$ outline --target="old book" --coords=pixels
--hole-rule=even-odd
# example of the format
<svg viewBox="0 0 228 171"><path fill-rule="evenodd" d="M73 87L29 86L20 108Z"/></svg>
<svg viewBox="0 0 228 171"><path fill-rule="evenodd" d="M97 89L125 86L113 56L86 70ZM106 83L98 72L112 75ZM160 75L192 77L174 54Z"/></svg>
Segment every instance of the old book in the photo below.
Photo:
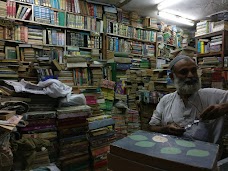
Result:
<svg viewBox="0 0 228 171"><path fill-rule="evenodd" d="M16 111L2 110L0 110L0 120L7 120L12 117L12 116L16 114Z"/></svg>
<svg viewBox="0 0 228 171"><path fill-rule="evenodd" d="M62 70L62 67L61 66L55 58L53 61L52 59L52 62L56 68L60 71Z"/></svg>

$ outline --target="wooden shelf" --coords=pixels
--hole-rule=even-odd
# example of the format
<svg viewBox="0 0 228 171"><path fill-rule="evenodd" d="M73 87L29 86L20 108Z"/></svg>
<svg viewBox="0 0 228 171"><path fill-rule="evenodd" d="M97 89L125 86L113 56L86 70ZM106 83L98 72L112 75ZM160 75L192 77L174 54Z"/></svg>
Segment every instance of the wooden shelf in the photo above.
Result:
<svg viewBox="0 0 228 171"><path fill-rule="evenodd" d="M23 19L13 18L5 17L4 19L12 21L13 20L14 21L18 21L25 22L38 25L42 25L47 26L59 28L67 28L65 26L53 25L54 24L42 23L30 20L21 20ZM2 16L1 18L3 18Z"/></svg>
<svg viewBox="0 0 228 171"><path fill-rule="evenodd" d="M0 41L8 42L12 43L23 44L26 42L15 41L17 40L12 40L0 39Z"/></svg>
<svg viewBox="0 0 228 171"><path fill-rule="evenodd" d="M69 29L75 30L84 31L91 32L91 30L87 29L83 29L71 27L68 27L68 26L64 28Z"/></svg>
<svg viewBox="0 0 228 171"><path fill-rule="evenodd" d="M138 41L146 43L150 43L154 44L157 42L153 42L151 41L145 40L134 38L129 37L120 35L118 35L110 33L105 33L108 35L122 38L127 39L134 41Z"/></svg>
<svg viewBox="0 0 228 171"><path fill-rule="evenodd" d="M145 40L134 38L129 38L134 41L138 41L146 43L152 43L153 44L157 42L153 42L151 41Z"/></svg>
<svg viewBox="0 0 228 171"><path fill-rule="evenodd" d="M87 15L79 13L78 13L67 11L64 12L71 14L78 15L86 17L94 18L94 16ZM101 20L103 19L99 17L95 17L95 19Z"/></svg>
<svg viewBox="0 0 228 171"><path fill-rule="evenodd" d="M100 50L100 48L96 48L84 47L79 47L79 49L83 49L87 50L98 49Z"/></svg>
<svg viewBox="0 0 228 171"><path fill-rule="evenodd" d="M40 46L42 46L55 47L59 47L64 48L66 46L62 45L58 45L48 44L44 44Z"/></svg>
<svg viewBox="0 0 228 171"><path fill-rule="evenodd" d="M130 37L119 35L111 33L107 33L107 35L118 37L128 39L130 39Z"/></svg>
<svg viewBox="0 0 228 171"><path fill-rule="evenodd" d="M197 57L206 57L209 56L207 57L212 56L217 56L222 54L222 52L209 52L211 53L198 54Z"/></svg>
<svg viewBox="0 0 228 171"><path fill-rule="evenodd" d="M194 37L198 39L204 38L213 37L213 36L222 35L222 33L226 30L222 30L222 31L213 32L202 35L196 36Z"/></svg>

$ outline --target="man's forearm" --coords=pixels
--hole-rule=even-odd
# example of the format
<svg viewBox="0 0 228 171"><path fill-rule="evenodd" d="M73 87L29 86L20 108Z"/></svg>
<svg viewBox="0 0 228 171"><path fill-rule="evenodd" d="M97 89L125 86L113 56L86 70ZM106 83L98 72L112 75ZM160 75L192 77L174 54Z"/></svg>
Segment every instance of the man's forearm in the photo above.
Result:
<svg viewBox="0 0 228 171"><path fill-rule="evenodd" d="M157 132L165 134L168 134L168 130L166 126L161 126L149 125L149 127L150 131Z"/></svg>

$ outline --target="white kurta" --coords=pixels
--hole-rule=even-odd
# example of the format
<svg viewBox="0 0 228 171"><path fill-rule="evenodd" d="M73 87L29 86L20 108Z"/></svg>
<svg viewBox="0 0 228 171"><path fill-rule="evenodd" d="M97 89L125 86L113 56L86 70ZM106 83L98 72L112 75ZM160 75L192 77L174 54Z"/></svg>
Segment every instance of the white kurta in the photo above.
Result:
<svg viewBox="0 0 228 171"><path fill-rule="evenodd" d="M165 95L160 101L157 106L153 114L149 123L151 125L166 125L170 122L174 122L184 127L194 122L194 120L199 118L199 114L210 105L218 104L228 102L228 91L212 88L205 88L201 89L190 97L189 98L186 106L180 97L177 92ZM185 135L190 136L196 139L210 142L217 143L221 137L222 130L224 122L224 116L217 119L209 122L211 123L201 123L197 126L195 125L189 130L185 132Z"/></svg>

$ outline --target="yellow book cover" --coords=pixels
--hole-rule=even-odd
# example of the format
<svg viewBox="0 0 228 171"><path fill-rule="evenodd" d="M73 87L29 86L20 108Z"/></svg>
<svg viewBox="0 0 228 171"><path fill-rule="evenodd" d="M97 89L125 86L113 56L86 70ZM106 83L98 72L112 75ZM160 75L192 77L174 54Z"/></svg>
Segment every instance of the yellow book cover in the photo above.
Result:
<svg viewBox="0 0 228 171"><path fill-rule="evenodd" d="M205 53L205 49L204 42L203 41L199 43L201 43L200 53L203 53L201 54Z"/></svg>

